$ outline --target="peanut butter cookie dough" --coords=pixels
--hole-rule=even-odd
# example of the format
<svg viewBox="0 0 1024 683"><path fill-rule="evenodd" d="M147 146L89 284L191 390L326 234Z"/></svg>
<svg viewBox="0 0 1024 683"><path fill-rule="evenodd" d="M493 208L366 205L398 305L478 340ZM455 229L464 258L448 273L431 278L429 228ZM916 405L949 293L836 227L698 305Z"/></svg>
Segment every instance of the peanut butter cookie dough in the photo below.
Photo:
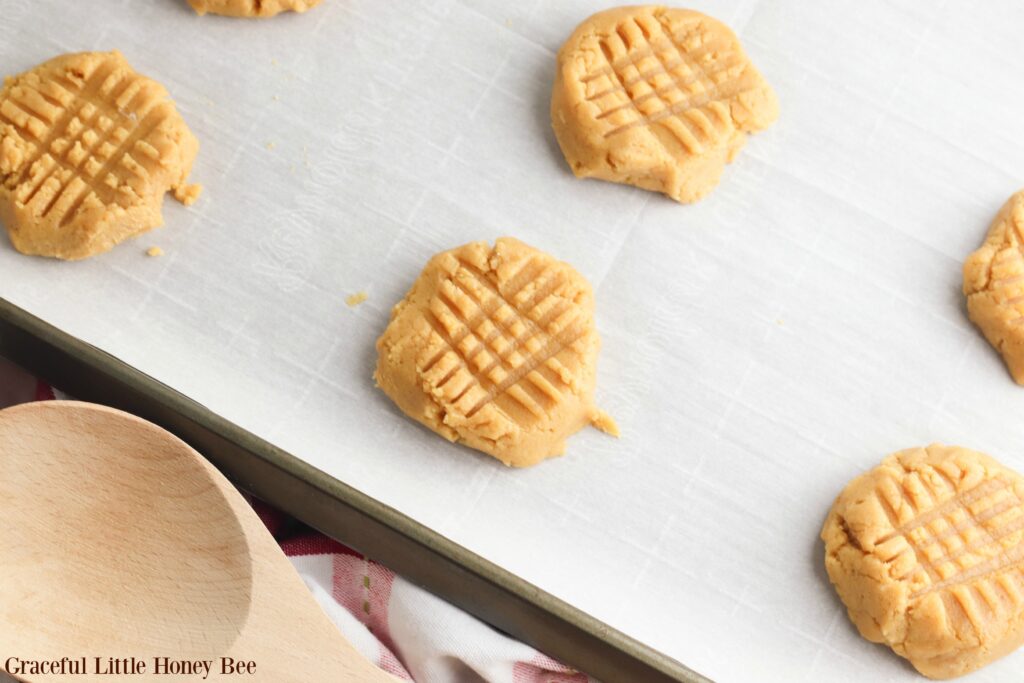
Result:
<svg viewBox="0 0 1024 683"><path fill-rule="evenodd" d="M615 424L595 407L593 398L600 341L595 327L593 294L590 285L575 269L513 238L502 238L492 247L479 241L433 256L405 298L394 307L388 327L377 343L378 359L374 380L402 411L450 441L458 441L518 468L564 453L566 438L590 423L616 435Z"/></svg>
<svg viewBox="0 0 1024 683"><path fill-rule="evenodd" d="M1001 354L1014 380L1019 384L1024 384L1024 190L1012 196L1002 208L990 228L983 245L966 260L963 270L963 291L966 297L969 317L981 330L986 338Z"/></svg>
<svg viewBox="0 0 1024 683"><path fill-rule="evenodd" d="M23 253L71 260L89 257L106 251L122 241L162 224L161 208L164 194L171 189L182 202L191 203L198 193L197 186L185 186L199 146L162 85L136 73L119 52L81 53L57 57L19 76L7 79L0 94L0 217L14 246Z"/></svg>
<svg viewBox="0 0 1024 683"><path fill-rule="evenodd" d="M321 0L188 0L189 4L198 14L203 15L209 13L236 17L259 18L271 17L285 11L304 12L320 4Z"/></svg>
<svg viewBox="0 0 1024 683"><path fill-rule="evenodd" d="M837 498L822 531L827 572L860 635L871 641L886 644L926 676L943 679L963 675L1008 654L1024 641L1024 477L982 454L968 449L935 445L901 451L887 457L878 467L852 481Z"/></svg>
<svg viewBox="0 0 1024 683"><path fill-rule="evenodd" d="M618 8L600 12L582 23L559 51L551 107L553 127L566 160L577 177L593 177L661 192L680 202L693 202L705 196L717 185L726 163L733 160L745 142L746 133L766 129L778 116L776 95L747 57L734 33L723 23L695 11L652 6Z"/></svg>

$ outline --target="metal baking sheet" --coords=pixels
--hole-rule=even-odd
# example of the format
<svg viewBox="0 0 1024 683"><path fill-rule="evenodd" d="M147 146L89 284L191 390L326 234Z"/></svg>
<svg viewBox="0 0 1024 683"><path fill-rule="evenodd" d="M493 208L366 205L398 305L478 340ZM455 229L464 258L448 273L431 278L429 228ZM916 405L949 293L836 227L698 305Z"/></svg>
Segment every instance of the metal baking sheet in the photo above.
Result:
<svg viewBox="0 0 1024 683"><path fill-rule="evenodd" d="M69 2L0 0L0 60L11 74L66 50L120 49L139 70L164 82L203 145L194 177L207 191L191 209L167 203L166 226L95 260L71 264L26 258L0 244L0 296L172 387L224 417L623 632L717 680L913 681L910 667L855 635L823 574L817 532L833 497L847 480L893 450L937 440L972 445L1021 469L1019 407L1024 398L964 316L959 268L1004 200L1021 185L1024 44L1017 38L1024 11L1018 3L821 2L726 0L693 3L732 26L781 99L777 126L753 138L710 198L689 207L631 188L571 178L547 124L554 52L580 19L612 3L567 0L553 2L329 0L310 14L257 23L194 17L179 0ZM624 429L619 441L590 430L572 439L568 456L519 472L438 439L399 415L372 385L373 344L389 313L431 253L460 243L512 234L575 264L595 285L603 340L598 399ZM1005 680L1023 661L1015 655L977 675L979 681ZM360 290L370 299L352 310L343 299ZM161 259L141 255L152 244L165 249Z"/></svg>

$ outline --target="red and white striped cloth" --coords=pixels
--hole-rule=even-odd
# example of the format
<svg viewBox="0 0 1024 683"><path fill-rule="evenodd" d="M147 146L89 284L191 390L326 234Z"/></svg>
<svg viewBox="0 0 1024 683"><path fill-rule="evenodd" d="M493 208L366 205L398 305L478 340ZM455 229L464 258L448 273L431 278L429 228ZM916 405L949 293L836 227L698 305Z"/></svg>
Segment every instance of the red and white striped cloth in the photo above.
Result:
<svg viewBox="0 0 1024 683"><path fill-rule="evenodd" d="M304 526L262 502L254 499L252 504L308 586L317 601L350 642L371 661L400 679L426 683L594 683L591 679L498 632L446 602L417 587L359 553ZM35 400L50 400L64 396L0 358L0 408Z"/></svg>

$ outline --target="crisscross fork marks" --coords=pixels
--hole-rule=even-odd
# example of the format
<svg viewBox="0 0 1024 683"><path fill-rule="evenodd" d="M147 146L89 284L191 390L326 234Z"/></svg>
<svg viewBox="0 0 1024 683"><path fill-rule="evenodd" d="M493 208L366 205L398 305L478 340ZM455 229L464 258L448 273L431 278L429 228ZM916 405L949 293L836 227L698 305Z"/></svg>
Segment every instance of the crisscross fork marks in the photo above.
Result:
<svg viewBox="0 0 1024 683"><path fill-rule="evenodd" d="M505 307L519 314L514 316L515 321L521 323L528 333L522 337L512 329L511 317L496 318L491 312L487 315L498 331L506 335L506 350L498 354L504 359L517 352L531 341L544 335L549 324L559 318L570 309L571 304L564 298L537 319L531 317L546 299L567 282L557 268L545 281L543 267L535 271L527 263L513 279L528 276L508 299L515 300L517 296L529 283L544 280L545 284L537 289L527 300L516 307L509 303L496 286L489 281L486 275L467 262L460 261L460 265L474 276L477 283L483 286L490 294L495 313ZM560 396L553 383L565 384L560 375L568 371L553 357L549 362L555 367L549 369L545 365L537 368L546 378L546 383L541 388L557 402ZM484 304L456 278L455 284L483 310ZM496 363L492 363L489 367L482 369L481 374L489 373ZM488 344L496 337L495 332L491 332Z"/></svg>
<svg viewBox="0 0 1024 683"><path fill-rule="evenodd" d="M140 177L146 177L152 170L132 156L132 152L140 141L145 141L164 122L165 114L160 109L157 103L153 102L145 112L140 116L141 120L137 126L111 155L94 176L101 182L96 184L83 181L83 187L64 213L61 220L61 226L67 226L89 195L99 188L109 188L103 183L103 179L121 165ZM102 149L102 145L109 140L113 133L109 132L103 143L99 143L98 149ZM118 175L118 183L126 182L127 178ZM134 163L134 168L128 167L129 162ZM69 183L64 189L70 188ZM116 130L113 126L110 131Z"/></svg>
<svg viewBox="0 0 1024 683"><path fill-rule="evenodd" d="M898 525L896 512L880 492L876 494L880 504L896 530L876 542L880 544L901 535L917 562L901 579L921 571L928 577L928 584L911 595L914 600L942 590L942 600L947 610L955 609L976 627L979 618L978 605L993 613L999 608L992 600L1002 593L1004 602L1014 604L1017 600L1000 581L991 581L1007 570L1019 572L1024 563L1024 544L1019 544L1004 552L998 547L1003 539L1024 530L1024 513L1003 522L994 532L989 527L991 522L1023 504L1012 485L1001 478L989 479L964 492L954 495L939 504L939 496L925 478L921 476L920 481L936 507L902 525ZM953 574L944 577L938 569L968 554L976 554L987 549L993 549L997 552L987 559L965 569L958 567ZM908 496L903 483L891 480L892 485L899 491L903 501L916 513L918 508ZM929 525L942 518L948 528L938 533L933 532ZM955 491L955 485L941 469L935 468L935 472ZM971 506L988 497L992 503L975 512ZM947 540L954 537L959 538L959 544L950 549ZM937 557L930 557L936 545L941 551ZM916 538L920 529L926 532L923 539ZM996 500L1005 492L1010 493L1001 500ZM958 512L962 514L963 520L955 519ZM958 593L954 590L962 586L964 590ZM974 531L978 538L969 538Z"/></svg>
<svg viewBox="0 0 1024 683"><path fill-rule="evenodd" d="M927 549L940 544L948 539L959 537L961 541L961 546L958 550L951 552L947 551L941 557L931 560L935 564L952 560L972 550L970 546L965 543L965 533L976 530L987 537L987 544L991 544L1014 531L1008 527L1001 528L999 537L993 536L987 527L986 523L1020 504L1017 500L1005 500L1000 503L994 504L974 516L970 510L963 502L958 500L958 505L947 519L947 529L939 533L930 534L927 538L927 544L922 543L921 548ZM963 516L963 521L952 524L952 517L959 511Z"/></svg>
<svg viewBox="0 0 1024 683"><path fill-rule="evenodd" d="M515 368L504 381L490 389L484 397L465 414L470 418L499 397L508 393L524 379L578 341L586 334L586 328L574 320L575 324L568 326L553 336L549 338L542 348L529 356L523 364Z"/></svg>
<svg viewBox="0 0 1024 683"><path fill-rule="evenodd" d="M465 413L470 418L491 403L506 395L538 418L563 399L559 387L570 388L561 375L565 370L556 357L587 332L568 301L557 302L535 317L540 306L566 282L556 268L537 268L531 259L508 281L514 285L504 295L483 273L465 261L459 262L459 273L467 274L480 289L475 291L457 275L446 281L452 289L441 288L435 300L462 328L455 336L433 310L427 311L427 319L446 346L423 365L421 373L428 372L449 353L455 353L458 363L435 384L436 389L443 387L464 369L472 379L450 402L459 402L475 385L483 389L483 395ZM516 303L519 295L530 283L544 281L526 300ZM471 337L475 344L474 349L463 349L464 342ZM487 322L493 329L483 334L480 329ZM483 367L477 361L483 352L487 355ZM460 303L452 297L457 293L466 300ZM551 334L550 325L559 323L559 329ZM473 309L467 316L466 302L472 303ZM501 375L493 378L493 373L500 365ZM494 345L499 336L503 340L499 346Z"/></svg>
<svg viewBox="0 0 1024 683"><path fill-rule="evenodd" d="M116 74L117 64L114 60L105 60L80 84L59 73L43 74L39 84L23 83L25 95L17 99L7 97L0 120L13 126L35 150L10 185L16 187L30 181L19 194L18 201L27 207L44 187L52 187L52 194L37 213L44 218L60 206L60 227L69 224L89 196L96 195L103 204L118 203L118 187L135 177L147 179L159 163L159 153L146 141L165 119L166 108L147 88L144 78L131 72ZM125 111L133 117L134 125L124 125ZM131 155L141 149L140 159ZM58 179L58 187L51 185L54 178ZM38 168L44 162L49 168ZM16 116L16 111L28 118Z"/></svg>
<svg viewBox="0 0 1024 683"><path fill-rule="evenodd" d="M69 124L77 120L80 126L73 138L57 137L35 161L25 167L25 171L32 183L19 199L23 205L30 205L39 192L48 185L50 180L63 173L67 175L48 202L38 214L43 217L49 214L51 208L66 188L80 178L80 164L66 159L66 155L84 142L83 137L95 129L98 121L103 115L103 109L95 106L92 102L82 101L70 120ZM33 166L46 162L51 166L36 178L32 179ZM65 143L64 149L56 149L59 143ZM62 136L68 132L66 127L62 132ZM86 121L82 120L81 116L87 116Z"/></svg>
<svg viewBox="0 0 1024 683"><path fill-rule="evenodd" d="M691 73L684 78L673 77L673 72L683 66L687 66L687 62L681 59L671 62L658 59L659 64L649 71L642 71L640 67L644 61L652 57L658 58L656 52L664 52L670 49L666 44L659 44L637 54L630 53L616 62L616 67L606 67L582 80L584 84L603 76L615 76L617 71L623 71L631 65L637 70L638 74L625 79L617 84L588 96L585 101L594 102L614 93L625 93L628 101L612 109L604 110L596 117L601 120L627 107L632 103L640 104L646 99L664 93L675 87L688 87L706 77L710 78L734 66L730 64L707 72ZM652 87L652 92L635 99L628 97L629 89L644 81L650 82L663 74L674 78L673 82L656 89ZM697 59L721 46L721 42L712 42L695 51L690 57Z"/></svg>
<svg viewBox="0 0 1024 683"><path fill-rule="evenodd" d="M659 87L650 86L650 92L633 99L626 94L626 101L609 109L602 109L601 113L596 116L596 120L603 120L620 112L640 105L656 97L664 99L665 95L683 87L688 88L708 77L713 76L732 67L725 67L721 69L690 76L685 79L674 81ZM642 73L622 83L626 86L606 90L587 98L587 101L595 101L610 94L622 91L644 81L650 82L662 75L671 74L663 69L657 67L653 70ZM719 108L713 108L721 121L723 114ZM673 69L683 65L681 62L674 65ZM642 62L638 61L637 70ZM712 105L718 102L712 102L708 107Z"/></svg>
<svg viewBox="0 0 1024 683"><path fill-rule="evenodd" d="M983 490L984 482L962 495L952 497L956 505L944 518L948 529L938 534L931 533L930 527L923 527L930 532L923 542L917 543L912 535L906 537L907 543L927 557L926 550L955 535L959 540L960 547L950 551L946 545L939 545L942 551L939 557L928 558L922 568L929 577L929 585L910 595L911 599L917 599L939 591L944 605L949 609L951 604L979 631L984 628L982 610L993 616L1000 610L1001 605L1019 604L1018 590L1021 584L1021 566L1024 562L1021 543L1006 551L1000 550L999 545L1002 540L1024 529L1024 514L1019 514L1008 522L1004 520L994 534L989 528L989 522L1016 508L1020 509L1022 502L1011 484L997 478L989 481L999 481L1003 484ZM969 553L975 554L988 548L996 548L996 554L978 564L965 569L958 567L955 573L945 578L939 575L938 568ZM969 506L987 497L991 504L975 513ZM934 469L955 491L953 483L939 468ZM981 538L972 544L968 536L969 531L976 531ZM953 517L957 510L963 513L963 521L957 524ZM1017 584L1013 592L1007 589L1005 581L1013 583L1010 574ZM1000 503L995 499L1005 491L1010 492ZM929 491L934 501L939 500L929 485Z"/></svg>
<svg viewBox="0 0 1024 683"><path fill-rule="evenodd" d="M941 580L934 568L929 564L919 548L904 533L904 538L915 559L915 571L919 568L925 572L930 585L935 585ZM967 614L963 606L948 593L941 593L940 599L947 614L957 613L967 619ZM895 529L898 525L898 517L896 512L882 494L876 490L875 495L881 508ZM904 494L902 487L899 483L894 482L902 497ZM881 540L877 543L885 542Z"/></svg>
<svg viewBox="0 0 1024 683"><path fill-rule="evenodd" d="M531 365L530 371L540 362L533 354L542 352L547 335L541 328L523 326L527 331L522 335L516 335L507 324L494 324L500 320L490 313L482 314L479 309L473 320L467 320L460 312L457 303L445 297L440 300L465 327L462 338L473 336L477 344L476 351L464 351L463 364L477 383L488 392L489 400L504 394L520 383L515 379L526 365ZM519 392L511 392L512 397L527 408L536 417L541 417L545 406L549 408L557 404L562 396L551 382L559 383L558 375L533 375L527 372L531 381L539 391L532 389L528 383L522 387L530 395L523 395ZM483 340L476 334L478 324L487 319L494 328ZM542 328L566 308L553 308L540 322ZM471 359L477 359L481 353L486 353L491 362L486 367L479 367ZM497 378L491 380L492 372L499 364L506 379ZM503 349L495 347L493 340L504 333ZM492 311L503 308L509 310L504 302L499 301L491 306ZM468 386L453 400L458 401L468 390ZM472 416L482 405L478 403L468 415ZM460 342L456 352L463 353ZM493 384L500 379L501 385ZM515 322L523 322L518 317ZM467 298L474 300L468 293Z"/></svg>
<svg viewBox="0 0 1024 683"><path fill-rule="evenodd" d="M712 88L699 93L684 94L684 98L664 109L646 116L642 119L627 123L607 133L610 136L641 125L650 125L674 116L685 121L685 113L693 111L700 112L706 107L713 109L721 120L725 122L725 112L729 109L723 102L738 102L741 95L755 90L742 72L740 78L734 78L723 84L716 84L710 78L720 72L702 72ZM735 69L738 64L732 64L722 71ZM694 69L701 70L700 65L691 65ZM681 55L685 55L685 51L679 50Z"/></svg>
<svg viewBox="0 0 1024 683"><path fill-rule="evenodd" d="M971 498L956 496L949 500L955 504L942 516L948 529L938 534L933 533L927 525L919 525L914 528L927 531L925 539L920 541L910 532L904 535L908 543L916 548L925 559L926 565L922 567L926 572L930 569L938 570L942 565L953 562L966 554L975 553L997 544L999 540L1014 533L1022 528L1022 517L1018 517L1011 523L1000 528L995 536L986 526L988 522L1015 507L1020 507L1020 501L1015 494L1001 503L995 503L975 514L969 506L987 496L994 497L1005 490L1013 491L1011 487L1005 485L992 488ZM951 551L943 541L955 537L959 540L959 547ZM939 557L930 557L929 549L938 546L941 550ZM973 541L968 537L971 532L975 532L982 537L980 541ZM958 522L953 516L959 511L963 514L963 520Z"/></svg>
<svg viewBox="0 0 1024 683"><path fill-rule="evenodd" d="M892 512L891 518L893 531L876 541L876 544L881 544L898 535L907 536L910 532L919 527L928 524L945 515L960 505L968 505L987 495L995 493L1009 486L1004 480L997 478L992 478L986 480L966 491L955 494L929 511L915 517L903 525L899 525L894 511L886 502L883 496L879 495L879 500L888 511ZM903 493L903 488L899 481L891 480L895 487ZM907 501L916 516L917 508L911 501Z"/></svg>
<svg viewBox="0 0 1024 683"><path fill-rule="evenodd" d="M482 307L457 280L445 282L436 300L464 329L457 340L451 338L452 350L460 359L460 364L452 368L447 375L437 382L435 388L441 389L465 368L473 379L450 401L456 403L477 383L484 387L493 384L489 374L500 365L505 372L512 371L511 359L531 338L522 339L513 335L510 344L507 338L504 351L496 350L493 345L494 341L503 334L502 328L494 324L495 314L505 305L500 301ZM459 292L476 306L476 312L468 318L462 310L462 306L451 294L444 291L444 285L450 284L454 290ZM535 397L530 397L529 402L523 401L525 407L535 414L539 412L539 406L535 406ZM485 337L479 329L482 324L490 322L492 329ZM476 342L473 350L466 350L461 347L468 338ZM443 322L434 311L429 311L439 327L446 328ZM477 361L481 354L485 356L486 365L481 368ZM447 354L447 349L440 357Z"/></svg>
<svg viewBox="0 0 1024 683"><path fill-rule="evenodd" d="M46 126L44 138L40 138L30 130L18 126L6 114L3 119L28 134L27 140L35 147L35 154L23 164L22 169L13 181L12 186L18 185L26 180L31 169L50 149L54 142L65 134L68 126L96 96L116 68L113 64L104 61L80 87L72 82L74 100L51 125ZM14 102L9 97L5 102Z"/></svg>
<svg viewBox="0 0 1024 683"><path fill-rule="evenodd" d="M677 115L682 119L692 112L696 122L709 138L716 129L704 111L705 106L713 110L721 124L728 126L729 122L721 105L717 108L712 106L722 99L719 87L712 77L693 56L679 47L679 42L675 37L668 34L659 20L652 24L657 32L653 39L658 42L664 42L675 60L686 66L689 73L696 83L701 85L703 94L709 99L706 104L691 107L681 103L695 101L701 93L693 93L685 89L680 81L676 79L676 86L683 99L671 107L679 106L682 110ZM714 76L724 72L728 76L730 71L736 67L736 61L721 55L718 60L724 65L713 72ZM719 37L710 41L710 49L714 54L714 48L723 42ZM659 53L657 56L664 69L665 62Z"/></svg>
<svg viewBox="0 0 1024 683"><path fill-rule="evenodd" d="M571 312L572 304L564 299L534 320L532 315L550 296L567 282L556 268L541 269L537 274L528 273L531 263L526 264L511 280L522 280L515 293L506 297L481 273L465 262L464 267L474 274L495 299L503 301L513 310L518 312L518 319L527 329L530 336L515 345L509 354L529 346L529 342L539 340L543 345L533 351L528 348L525 360L521 365L510 367L508 376L489 391L487 396L469 410L466 416L471 417L489 403L519 385L522 380L528 378L550 399L549 405L554 406L561 400L561 394L555 385L559 384L566 388L572 389L563 378L563 373L569 372L558 360L556 356L587 332L574 312L569 322L561 324L559 330L552 337L549 326ZM516 297L529 283L545 281L526 301L515 304ZM579 335L567 341L564 334L568 330L579 330ZM505 321L501 321L502 326L509 335L515 336Z"/></svg>
<svg viewBox="0 0 1024 683"><path fill-rule="evenodd" d="M1018 544L1009 550L949 578L932 584L912 594L911 599L917 599L936 592L950 589L976 581L990 579L1008 570L1019 570L1024 563L1024 544Z"/></svg>
<svg viewBox="0 0 1024 683"><path fill-rule="evenodd" d="M496 311L500 309L502 305L507 303L503 296L500 301L496 301L494 310L490 311L481 311L473 317L470 324L464 324L465 330L458 336L451 339L459 346L472 333L474 329L484 321L484 319L493 316ZM427 372L435 366L444 356L449 350L444 348L424 364L420 370L421 374ZM516 294L530 282L528 280L519 284L518 288L514 288L510 298L514 298ZM478 281L481 285L486 283L486 278L478 276ZM530 263L524 264L523 271L530 267ZM458 265L463 268L466 267L461 260ZM458 278L451 278L454 281ZM515 281L516 277L511 280Z"/></svg>
<svg viewBox="0 0 1024 683"><path fill-rule="evenodd" d="M670 71L669 65L660 55L661 48L649 42L649 31L634 18L626 25L620 25L614 35L601 40L600 45L614 83L612 91L621 92L625 101L615 109L620 111L628 107L634 119L631 123L612 128L604 133L604 137L610 137L627 126L647 121L652 116L641 109L641 105L656 102L662 112L667 110L672 106L667 97L674 93L678 93L685 98L677 76ZM659 124L689 153L699 153L701 145L697 134L683 119L676 117L674 126L671 121L663 121ZM659 63L649 78L642 78L642 61L653 56ZM628 25L640 33L639 39L646 45L638 50L643 56L638 58L633 54L636 46L629 35L632 31ZM647 82L650 92L640 97L634 97L631 88L642 82ZM649 82L660 75L668 75L671 81L660 89ZM605 109L597 118L605 118L613 112ZM637 71L636 77L629 75L630 70ZM621 58L615 55L621 50Z"/></svg>
<svg viewBox="0 0 1024 683"><path fill-rule="evenodd" d="M105 107L94 102L84 101L71 121L78 120L81 126L73 138L58 137L51 145L48 153L43 155L39 160L48 159L55 165L45 177L37 183L29 197L23 201L27 205L51 178L62 171L71 174L61 184L48 203L40 212L41 217L47 216L66 191L77 182L94 191L109 203L112 197L111 189L102 183L104 175L99 173L91 174L87 168L89 161L95 159L94 150L100 150L112 141L113 137L121 128L112 120L104 131L99 123L106 116ZM111 97L121 97L138 81L138 77L116 82L110 89ZM77 162L68 159L68 154L81 144L87 158ZM101 129L102 134L91 145L86 139L86 135L91 132L95 135L96 129ZM65 225L70 219L69 212L65 212L60 225ZM92 112L85 121L80 118L90 107ZM55 148L59 142L66 142L66 147L60 150ZM91 176L92 183L83 176ZM113 94L115 88L119 88L117 95Z"/></svg>
<svg viewBox="0 0 1024 683"><path fill-rule="evenodd" d="M617 71L623 70L630 65L636 65L655 55L656 50L664 51L665 46L650 44L646 48L632 52L612 62L606 61L604 66L597 68L580 79L581 83L586 84L605 76L615 77ZM627 87L666 73L670 75L677 68L685 64L681 61L664 64L649 72L640 72L637 76L627 80L624 84ZM722 46L723 40L719 39L706 44L692 53L695 58L704 56L713 50ZM595 93L586 99L590 101L596 100L605 95L624 90L621 85Z"/></svg>
<svg viewBox="0 0 1024 683"><path fill-rule="evenodd" d="M511 303L530 283L540 279L544 270L543 266L536 266L536 259L530 259L512 276L508 280L510 292L505 296L489 281L486 275L461 258L458 262L459 267L467 271L475 278L475 282L491 292L493 305L488 311L461 283L457 276L450 281L472 299L481 309L469 322L463 321L466 328L464 332L453 340L460 344L486 319L499 324L495 325L497 331L504 330L512 340L512 344L514 351L531 336L520 338L503 319L495 321L493 316L505 306L516 315L516 320L523 323L534 336L542 332L528 315L520 315L520 310L530 312L535 302L539 302L541 293L545 296L558 286L558 281L550 281L548 286L537 292L533 297L518 308ZM442 350L425 364L420 372L427 372L444 356L447 350ZM492 341L495 336L493 331L488 337Z"/></svg>
<svg viewBox="0 0 1024 683"><path fill-rule="evenodd" d="M615 34L600 42L606 65L585 76L581 82L588 83L605 75L613 79L613 86L588 97L588 101L595 101L611 93L621 92L626 100L609 108L604 106L596 118L603 119L629 108L633 113L633 119L604 132L606 138L636 126L661 124L691 153L699 152L701 144L718 134L713 118L722 126L729 126L728 107L721 102L736 97L746 85L743 76L729 78L720 86L714 79L723 73L728 74L743 65L731 50L717 58L714 70L706 71L699 60L723 47L725 40L720 36L713 37L691 54L679 45L681 38L668 32L661 20L646 17L633 19L619 27ZM632 96L632 87L647 81L650 91L637 97ZM629 39L633 26L640 31L644 47ZM643 62L652 57L658 61L658 66L646 71L642 68ZM658 86L653 83L662 75L668 75L671 82ZM617 47L621 40L623 56L616 58ZM694 84L701 85L701 92L690 91ZM678 74L681 67L686 69L686 75ZM651 105L656 101L658 108L652 111Z"/></svg>
<svg viewBox="0 0 1024 683"><path fill-rule="evenodd" d="M76 168L85 170L85 174L78 173L75 178L81 180L79 194L62 210L61 227L68 224L88 197L94 193L106 204L117 202L118 190L105 182L108 176L113 176L115 185L119 188L130 180L132 175L146 181L159 163L159 152L148 143L149 138L167 119L167 106L151 96L142 78L134 74L116 96L111 92L110 101L130 112L135 118L136 124L130 131L111 119L104 134L85 150L88 160L78 164ZM73 186L69 181L55 197L51 206L55 206ZM99 112L85 128L94 127L104 118L103 107L98 106ZM156 152L158 158L154 158L140 145L145 145ZM104 150L118 141L118 146L108 153ZM98 169L92 170L88 168L91 161L94 166L102 163ZM137 160L132 154L138 150L143 152ZM113 109L108 102L107 109Z"/></svg>
<svg viewBox="0 0 1024 683"><path fill-rule="evenodd" d="M32 167L48 157L54 166L47 173L33 183L18 199L25 205L30 204L37 194L46 184L53 175L61 170L75 174L75 168L64 159L62 154L57 153L53 148L62 138L57 137L41 154L37 154L35 160L25 164L19 176L27 180L31 177ZM4 102L18 109L29 117L20 124L12 119L10 112L5 113L0 110L0 122L6 122L13 126L28 141L38 150L42 143L31 129L40 127L31 124L42 124L44 131L49 129L55 123L45 115L28 106L26 102L19 102L11 97ZM77 96L54 80L48 83L59 88L69 99L66 110L75 104ZM83 113L88 103L82 101L69 120L69 124ZM46 98L40 90L31 87L26 84L24 87ZM58 103L59 111L63 111L66 106L62 103ZM10 182L12 187L16 186L18 181ZM83 127L80 133L84 133L87 128ZM74 146L69 143L69 148Z"/></svg>

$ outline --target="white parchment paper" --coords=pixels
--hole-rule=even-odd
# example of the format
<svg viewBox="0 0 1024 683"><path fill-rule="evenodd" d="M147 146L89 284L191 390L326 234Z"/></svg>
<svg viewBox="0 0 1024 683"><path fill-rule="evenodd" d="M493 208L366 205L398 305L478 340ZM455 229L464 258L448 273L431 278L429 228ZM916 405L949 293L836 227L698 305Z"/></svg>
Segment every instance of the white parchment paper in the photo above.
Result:
<svg viewBox="0 0 1024 683"><path fill-rule="evenodd" d="M579 0L329 0L308 14L255 23L192 15L182 0L0 0L0 67L14 74L63 51L119 48L138 70L165 83L203 145L194 176L207 190L189 210L167 200L165 226L100 258L72 264L25 258L0 242L0 295L174 387L232 420L627 633L720 681L914 681L917 677L900 659L856 636L824 576L818 530L831 501L847 480L895 450L936 440L971 445L1024 470L1024 394L966 319L959 290L961 264L1006 198L1024 184L1023 6L1012 1L978 3L698 0L693 5L730 23L781 99L781 120L751 141L710 198L690 207L632 188L571 178L547 123L555 50L581 19L611 2ZM618 442L591 429L572 439L568 456L519 472L444 442L401 416L372 385L373 345L389 313L434 251L505 234L515 235L575 264L596 286L602 339L599 399L624 430ZM1024 668L1020 653L974 676L973 681L1009 681ZM351 310L343 299L364 289L369 301ZM162 259L142 256L151 244L166 250Z"/></svg>

